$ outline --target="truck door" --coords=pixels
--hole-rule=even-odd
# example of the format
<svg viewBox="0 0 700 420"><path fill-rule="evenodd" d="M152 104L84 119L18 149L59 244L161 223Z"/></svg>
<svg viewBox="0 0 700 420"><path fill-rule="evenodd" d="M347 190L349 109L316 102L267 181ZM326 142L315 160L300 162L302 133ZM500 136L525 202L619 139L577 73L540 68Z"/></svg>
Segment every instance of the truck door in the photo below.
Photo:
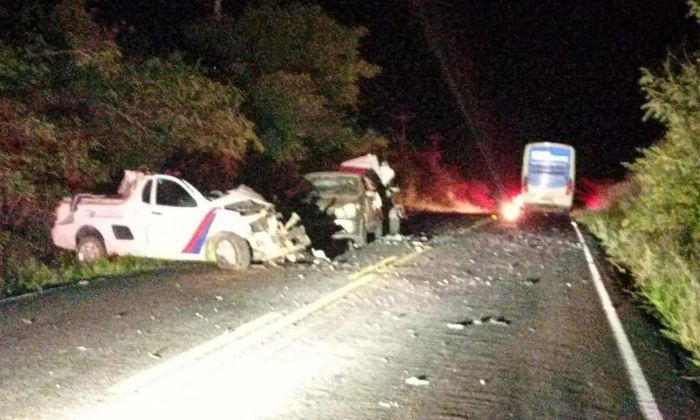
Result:
<svg viewBox="0 0 700 420"><path fill-rule="evenodd" d="M153 201L148 216L147 231L149 256L157 258L174 259L196 259L198 252L185 252L193 236L202 233L206 236L206 232L198 232L200 226L207 217L208 208L199 205L190 193L178 182L174 179L160 176L156 178Z"/></svg>

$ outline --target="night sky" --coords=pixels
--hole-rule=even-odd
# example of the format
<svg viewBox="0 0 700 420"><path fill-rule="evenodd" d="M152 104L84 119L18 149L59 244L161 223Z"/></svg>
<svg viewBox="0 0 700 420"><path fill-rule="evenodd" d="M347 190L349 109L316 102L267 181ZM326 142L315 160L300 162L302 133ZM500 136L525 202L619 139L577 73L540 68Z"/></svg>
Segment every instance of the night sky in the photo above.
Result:
<svg viewBox="0 0 700 420"><path fill-rule="evenodd" d="M436 58L435 49L439 49L469 108L469 120L477 123L479 138L488 145L497 164L507 179L518 173L523 145L532 141L559 141L573 144L578 150L578 176L597 180L622 177L624 170L619 163L637 157L636 148L647 146L662 135L661 127L653 123L642 123L644 97L639 88L640 66L658 69L670 50L679 53L696 49L699 30L684 1L676 0L541 1L473 0L447 1L425 1L422 13L415 1L379 0L375 1L335 0L320 3L335 17L346 24L360 24L369 28L370 33L363 46L365 57L383 68L382 74L362 86L365 97L364 110L371 123L383 129L397 129L399 116L408 116L412 144L422 146L428 133L438 132L445 137L442 147L448 160L464 167L465 175L475 176L484 171L483 158L447 84L444 70ZM432 35L432 44L426 37L426 26Z"/></svg>
<svg viewBox="0 0 700 420"><path fill-rule="evenodd" d="M446 161L461 168L465 177L491 181L480 145L490 150L490 160L506 182L517 180L523 146L531 141L559 141L576 146L578 175L592 180L621 179L625 171L620 162L631 161L638 155L637 148L647 146L662 136L662 127L652 122L643 123L641 106L645 101L638 84L641 66L658 70L670 50L679 56L699 48L700 26L689 16L685 0L603 0L593 1L549 0L295 0L307 3L318 3L342 24L366 26L370 32L363 42L362 53L369 61L382 66L382 74L362 83L364 124L388 133L397 131L404 117L411 145L424 147L430 134L439 133L444 139L441 144ZM178 28L210 8L193 3L162 0L135 7L125 2L101 2L101 19L108 23L125 17L140 30L130 36L139 37L139 49L151 44L157 52L184 43ZM223 0L224 8L236 17L251 1ZM448 73L468 108L466 118L460 111L448 83ZM151 22L170 22L153 32ZM442 67L437 55L444 57L446 65ZM129 49L129 37L120 40Z"/></svg>

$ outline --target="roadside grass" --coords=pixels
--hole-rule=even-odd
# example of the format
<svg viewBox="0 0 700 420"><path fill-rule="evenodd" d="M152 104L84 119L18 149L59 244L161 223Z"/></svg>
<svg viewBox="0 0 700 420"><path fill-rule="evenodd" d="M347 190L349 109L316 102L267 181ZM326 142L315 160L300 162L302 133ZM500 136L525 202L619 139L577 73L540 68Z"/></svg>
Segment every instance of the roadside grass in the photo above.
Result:
<svg viewBox="0 0 700 420"><path fill-rule="evenodd" d="M62 252L48 265L34 258L28 258L12 266L11 277L0 280L0 298L15 296L79 282L107 276L126 275L151 271L166 267L183 266L189 266L191 263L141 258L128 256L122 257L110 257L86 264L77 262L73 253Z"/></svg>
<svg viewBox="0 0 700 420"><path fill-rule="evenodd" d="M634 208L628 194L612 198L611 206L606 209L598 211L580 211L575 214L576 219L587 226L592 233L601 241L613 263L630 272L634 280L634 293L640 300L646 309L660 321L663 327L662 332L689 352L692 361L696 366L700 366L700 280L700 265L697 259L683 247L673 235L658 235L658 232L647 232L634 228L627 218L633 215Z"/></svg>

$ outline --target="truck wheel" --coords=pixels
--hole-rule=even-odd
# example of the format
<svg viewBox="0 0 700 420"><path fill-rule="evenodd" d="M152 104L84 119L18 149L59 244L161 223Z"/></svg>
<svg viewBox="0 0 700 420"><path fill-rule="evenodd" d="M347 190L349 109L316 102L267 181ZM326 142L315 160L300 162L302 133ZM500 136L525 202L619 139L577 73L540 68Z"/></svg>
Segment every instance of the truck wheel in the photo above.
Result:
<svg viewBox="0 0 700 420"><path fill-rule="evenodd" d="M217 264L219 268L230 270L244 270L250 265L251 259L251 253L247 242L237 235L230 233L219 235L213 242L213 253Z"/></svg>
<svg viewBox="0 0 700 420"><path fill-rule="evenodd" d="M76 251L78 260L82 263L90 263L106 256L106 250L101 238L91 235L87 235L78 239Z"/></svg>

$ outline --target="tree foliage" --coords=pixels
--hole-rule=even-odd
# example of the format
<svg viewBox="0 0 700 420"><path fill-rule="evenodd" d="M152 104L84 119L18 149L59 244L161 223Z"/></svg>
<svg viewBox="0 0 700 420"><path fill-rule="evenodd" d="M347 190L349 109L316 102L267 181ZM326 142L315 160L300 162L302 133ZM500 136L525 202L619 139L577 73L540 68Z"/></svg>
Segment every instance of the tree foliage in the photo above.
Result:
<svg viewBox="0 0 700 420"><path fill-rule="evenodd" d="M235 24L235 41L238 48L239 61L245 63L242 76L247 79L255 80L267 74L283 71L298 74L308 74L317 86L318 91L336 106L348 106L353 107L357 104L359 91L357 82L362 78L372 77L377 74L378 68L368 63L359 56L359 40L368 33L363 27L347 28L337 23L326 14L319 6L295 4L283 7L273 3L267 3L260 7L248 9Z"/></svg>
<svg viewBox="0 0 700 420"><path fill-rule="evenodd" d="M233 81L247 90L249 98L248 107L255 121L267 151L274 159L285 162L315 162L335 155L335 160L357 151L367 139L377 140L371 146L381 147L384 140L368 134L355 123L359 94L359 80L375 76L380 69L362 59L359 53L360 40L368 32L363 28L350 28L342 26L329 17L319 6L281 3L268 1L259 6L247 8L238 19L223 19L215 25L206 20L192 25L188 32L196 57L204 62L211 74L222 80Z"/></svg>
<svg viewBox="0 0 700 420"><path fill-rule="evenodd" d="M642 151L642 156L629 166L631 174L628 187L605 213L592 217L588 224L603 241L610 255L631 270L642 294L666 327L666 334L684 346L700 365L700 240L700 52L694 52L681 59L669 56L659 72L643 69L640 83L647 98L645 118L659 121L666 126L665 137L651 147ZM693 15L700 21L700 0L691 0L689 4Z"/></svg>
<svg viewBox="0 0 700 420"><path fill-rule="evenodd" d="M301 160L308 157L308 151L313 150L316 157L321 156L325 150L341 151L344 145L350 145L354 139L353 133L344 122L345 115L329 107L328 100L317 91L309 75L278 72L264 76L255 87L251 99L251 106L260 130L266 141L266 148L272 156L281 161L292 161Z"/></svg>
<svg viewBox="0 0 700 420"><path fill-rule="evenodd" d="M700 260L700 52L696 52L681 61L671 56L667 59L660 74L656 74L645 68L640 82L648 101L644 106L645 118L657 120L666 126L666 133L663 140L643 151L644 155L630 166L641 191L632 210L644 217L629 219L630 227L653 237L670 237L674 244L673 250L679 252L685 257ZM691 1L691 5L697 10L699 2Z"/></svg>

